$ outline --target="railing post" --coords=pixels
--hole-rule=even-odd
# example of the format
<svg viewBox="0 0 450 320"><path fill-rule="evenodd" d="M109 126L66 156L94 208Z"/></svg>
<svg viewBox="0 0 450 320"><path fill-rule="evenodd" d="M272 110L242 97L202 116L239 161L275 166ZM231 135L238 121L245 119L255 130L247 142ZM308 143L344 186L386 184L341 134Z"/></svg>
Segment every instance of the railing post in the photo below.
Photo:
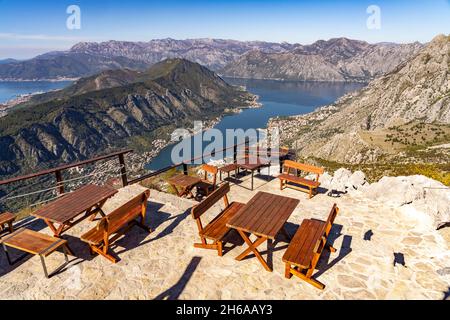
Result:
<svg viewBox="0 0 450 320"><path fill-rule="evenodd" d="M183 163L183 171L184 175L188 175L188 168L186 163Z"/></svg>
<svg viewBox="0 0 450 320"><path fill-rule="evenodd" d="M56 182L57 182L56 185L58 188L58 192L61 196L62 193L63 195L65 191L64 189L64 185L63 183L61 171L57 170L56 172L55 170Z"/></svg>
<svg viewBox="0 0 450 320"><path fill-rule="evenodd" d="M124 158L124 154L120 154L118 155L121 168L121 175L123 187L127 186L128 184L126 169L125 164Z"/></svg>
<svg viewBox="0 0 450 320"><path fill-rule="evenodd" d="M235 143L233 147L233 163L237 163L237 143Z"/></svg>

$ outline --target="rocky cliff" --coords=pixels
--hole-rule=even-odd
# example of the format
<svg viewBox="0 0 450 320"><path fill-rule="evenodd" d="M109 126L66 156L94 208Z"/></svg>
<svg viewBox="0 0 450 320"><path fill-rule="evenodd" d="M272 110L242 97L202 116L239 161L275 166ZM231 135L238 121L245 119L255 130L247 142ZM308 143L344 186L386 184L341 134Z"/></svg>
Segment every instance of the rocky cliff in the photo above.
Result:
<svg viewBox="0 0 450 320"><path fill-rule="evenodd" d="M415 56L397 67L391 72L372 81L366 88L343 97L331 106L323 107L308 115L292 117L288 119L273 119L269 126L281 126L283 139L296 147L302 156L310 156L345 163L362 163L397 160L401 158L407 161L433 162L448 163L448 148L444 147L450 140L450 37L443 35L438 36Z"/></svg>
<svg viewBox="0 0 450 320"><path fill-rule="evenodd" d="M72 86L59 92L51 94L43 98L18 107L0 120L0 175L9 175L21 172L30 168L42 168L54 164L82 159L106 152L110 149L126 146L139 148L148 146L152 140L164 130L180 126L190 126L193 120L204 120L217 117L227 108L248 105L255 98L246 92L229 85L214 73L198 64L180 59L169 59L155 65L145 72L137 72L129 70L112 71L78 81Z"/></svg>
<svg viewBox="0 0 450 320"><path fill-rule="evenodd" d="M203 65L228 76L255 78L340 81L366 81L391 70L402 61L415 54L422 45L418 43L402 45L396 44L371 44L361 41L340 38L327 41L322 40L310 45L253 41L244 41L213 39L189 39L185 40L159 39L143 42L112 41L102 42L82 42L63 52L51 52L26 61L13 61L0 64L0 79L45 79L86 77L108 69L116 69L127 68L137 70L144 70L153 64L168 58L183 58Z"/></svg>
<svg viewBox="0 0 450 320"><path fill-rule="evenodd" d="M406 44L398 44L388 43L370 44L366 42L341 38L325 41L321 40L309 45L298 45L289 51L272 53L255 50L249 52L219 71L226 76L262 79L308 80L317 81L368 81L393 70L397 65L415 55L423 45L418 43Z"/></svg>

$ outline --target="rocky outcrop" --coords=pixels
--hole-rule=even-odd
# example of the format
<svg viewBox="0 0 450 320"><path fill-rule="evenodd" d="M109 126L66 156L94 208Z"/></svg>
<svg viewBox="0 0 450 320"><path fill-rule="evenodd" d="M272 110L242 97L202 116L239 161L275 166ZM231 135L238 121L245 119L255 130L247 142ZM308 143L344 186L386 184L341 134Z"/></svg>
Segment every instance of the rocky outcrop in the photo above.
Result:
<svg viewBox="0 0 450 320"><path fill-rule="evenodd" d="M401 177L384 177L379 181L363 188L362 193L366 198L399 208L405 213L415 215L420 214L436 228L438 228L450 222L450 188L432 179L418 175L413 176Z"/></svg>
<svg viewBox="0 0 450 320"><path fill-rule="evenodd" d="M333 175L326 173L320 177L321 187L341 193L348 193L355 197L365 199L386 205L399 210L408 215L412 215L436 229L450 223L450 188L439 182L421 175L392 177L383 177L378 181L370 184L366 181L365 174L359 170L353 173L347 169L341 168L335 171Z"/></svg>

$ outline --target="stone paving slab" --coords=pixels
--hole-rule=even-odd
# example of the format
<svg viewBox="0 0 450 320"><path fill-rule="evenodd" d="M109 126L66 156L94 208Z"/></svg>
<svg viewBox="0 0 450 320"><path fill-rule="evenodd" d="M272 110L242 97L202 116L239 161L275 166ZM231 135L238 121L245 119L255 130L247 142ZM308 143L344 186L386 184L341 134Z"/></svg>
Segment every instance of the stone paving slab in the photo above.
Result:
<svg viewBox="0 0 450 320"><path fill-rule="evenodd" d="M116 265L101 257L89 255L87 246L77 238L96 223L85 221L68 232L67 238L77 257L72 257L69 267L50 279L44 278L38 257L32 257L17 265L9 267L2 252L0 260L0 299L7 299L443 299L450 286L450 255L448 244L438 232L419 224L415 218L379 204L345 195L339 198L331 198L322 193L308 200L306 194L288 188L280 192L278 179L273 179L269 182L255 177L255 191L247 190L250 182L247 176L240 185L233 185L229 200L246 202L259 190L301 199L300 203L289 220L288 229L292 234L304 218L325 219L333 203L337 203L341 211L330 234L337 252L324 254L318 265L317 278L327 286L321 291L294 277L289 280L284 278L284 267L281 258L287 245L281 236L276 243L272 258L274 272L266 272L255 257L238 262L234 259L244 248L237 246L219 258L214 250L195 249L192 244L198 241L198 233L195 222L190 215L190 208L195 202L152 190L148 207L148 223L154 231L149 235L139 228L132 229L113 249L121 259ZM106 211L111 210L142 190L140 186L131 186L124 189L106 205ZM36 230L49 233L44 224L38 221L25 223ZM49 268L62 261L62 255L57 253L49 257ZM406 265L394 264L394 253L402 254ZM212 219L220 208L221 204L211 210L205 220ZM261 250L266 257L264 244Z"/></svg>

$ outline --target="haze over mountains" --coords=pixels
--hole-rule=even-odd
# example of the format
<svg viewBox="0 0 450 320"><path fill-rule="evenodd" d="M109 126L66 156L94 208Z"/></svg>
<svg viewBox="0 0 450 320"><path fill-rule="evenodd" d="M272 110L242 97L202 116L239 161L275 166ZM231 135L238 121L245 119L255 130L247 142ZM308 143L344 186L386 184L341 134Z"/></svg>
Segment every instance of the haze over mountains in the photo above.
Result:
<svg viewBox="0 0 450 320"><path fill-rule="evenodd" d="M383 43L375 44L342 38L325 41L321 40L309 45L252 41L248 42L232 40L210 39L190 39L186 40L160 39L142 42L111 41L98 43L94 42L84 42L74 45L69 51L48 53L26 61L16 61L0 64L0 79L19 80L53 79L85 77L109 69L117 69L128 68L136 70L144 70L153 64L167 58L183 58L203 65L226 76L251 78L332 81L366 81L392 70L397 64L414 56L422 46L420 43L404 44Z"/></svg>
<svg viewBox="0 0 450 320"><path fill-rule="evenodd" d="M215 118L222 115L226 108L250 105L256 99L253 95L229 85L214 73L201 65L182 59L169 59L156 64L146 71L119 70L107 71L91 77L81 79L66 89L40 96L26 105L19 106L0 120L0 175L9 175L30 168L46 167L50 165L82 159L122 146L133 147L143 147L154 139L160 137L163 130L171 131L177 127L191 126L193 120Z"/></svg>

